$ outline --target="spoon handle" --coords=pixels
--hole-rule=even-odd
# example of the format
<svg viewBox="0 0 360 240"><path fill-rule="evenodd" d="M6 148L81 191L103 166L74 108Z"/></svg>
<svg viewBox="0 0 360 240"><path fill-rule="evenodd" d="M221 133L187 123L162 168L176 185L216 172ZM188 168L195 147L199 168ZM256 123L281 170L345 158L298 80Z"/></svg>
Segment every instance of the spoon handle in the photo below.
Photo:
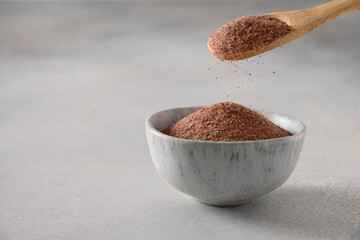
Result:
<svg viewBox="0 0 360 240"><path fill-rule="evenodd" d="M313 10L316 19L316 23L320 25L324 24L336 18L355 10L359 8L360 8L360 0L335 0L328 3L309 9L307 10Z"/></svg>

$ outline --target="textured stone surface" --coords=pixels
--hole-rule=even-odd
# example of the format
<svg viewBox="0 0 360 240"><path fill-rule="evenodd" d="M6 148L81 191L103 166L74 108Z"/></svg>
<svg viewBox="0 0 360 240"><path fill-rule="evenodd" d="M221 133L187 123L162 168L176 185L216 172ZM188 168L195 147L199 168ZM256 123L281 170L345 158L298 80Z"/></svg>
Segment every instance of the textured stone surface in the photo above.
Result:
<svg viewBox="0 0 360 240"><path fill-rule="evenodd" d="M261 58L263 71L253 84L247 82L231 94L234 101L260 109L285 113L302 120L307 125L307 137L298 163L292 175L285 184L273 192L242 207L234 208L214 208L197 203L175 190L158 175L152 163L145 138L144 120L150 113L173 107L207 105L227 99L223 89L232 86L232 82L214 81L216 72L205 64L215 61L207 51L206 42L210 34L224 23L243 15L304 8L317 4L315 2L279 2L270 3L182 3L52 3L0 3L0 235L0 239L190 239L360 239L360 154L359 150L360 134L360 80L359 14L354 12L333 21L310 34ZM274 81L272 70L276 72Z"/></svg>

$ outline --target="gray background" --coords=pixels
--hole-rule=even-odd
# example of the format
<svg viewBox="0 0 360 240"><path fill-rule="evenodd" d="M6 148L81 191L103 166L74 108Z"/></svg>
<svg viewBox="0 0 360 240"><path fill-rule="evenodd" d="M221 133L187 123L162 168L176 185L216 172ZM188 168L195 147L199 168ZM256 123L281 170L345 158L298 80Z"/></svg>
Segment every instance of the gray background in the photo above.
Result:
<svg viewBox="0 0 360 240"><path fill-rule="evenodd" d="M208 54L206 42L211 32L227 21L243 15L305 8L319 4L309 1L280 1L244 2L177 2L41 3L0 3L0 239L253 239L360 239L360 121L360 30L359 26L360 14L354 12L335 20L298 40L255 59L227 69ZM300 160L293 174L285 184L277 190L242 207L230 208L216 208L200 204L173 189L155 172L147 147L143 121L150 114L156 111L174 107L212 104L223 100L231 100L255 108L286 113L302 120L307 125L308 133ZM253 72L253 78L246 77L246 71Z"/></svg>

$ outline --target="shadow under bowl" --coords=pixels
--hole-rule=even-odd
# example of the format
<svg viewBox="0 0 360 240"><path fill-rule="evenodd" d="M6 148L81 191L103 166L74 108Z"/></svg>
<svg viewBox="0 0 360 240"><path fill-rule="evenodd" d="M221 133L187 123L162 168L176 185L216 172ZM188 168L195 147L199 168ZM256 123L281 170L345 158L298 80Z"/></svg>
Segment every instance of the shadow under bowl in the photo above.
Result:
<svg viewBox="0 0 360 240"><path fill-rule="evenodd" d="M201 108L202 107L188 107L171 109L158 112L146 118L146 133L151 156L156 169L165 180L178 190L192 197L202 203L215 206L233 206L245 204L256 198L264 195L274 190L283 184L292 173L298 160L304 140L306 129L304 124L295 118L280 113L260 112L270 121L293 134L292 136L265 140L231 142L201 141L176 138L161 133L162 130Z"/></svg>

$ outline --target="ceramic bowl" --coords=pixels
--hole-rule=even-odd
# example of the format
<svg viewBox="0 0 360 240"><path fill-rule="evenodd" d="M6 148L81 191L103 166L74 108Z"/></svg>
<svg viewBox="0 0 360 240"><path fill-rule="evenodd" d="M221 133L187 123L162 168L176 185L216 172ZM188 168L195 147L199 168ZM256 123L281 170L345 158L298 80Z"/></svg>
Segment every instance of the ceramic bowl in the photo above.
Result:
<svg viewBox="0 0 360 240"><path fill-rule="evenodd" d="M175 123L182 118L200 109L200 107L188 107L171 109L155 113L146 119L146 130L148 143L152 159L156 169L165 180L178 190L205 204L217 206L234 206L247 203L274 190L283 184L292 173L298 160L305 137L305 126L302 122L284 114L276 113L260 112L269 120L292 133L292 136L274 139L253 141L231 142L199 141L176 138L161 133L162 130Z"/></svg>

